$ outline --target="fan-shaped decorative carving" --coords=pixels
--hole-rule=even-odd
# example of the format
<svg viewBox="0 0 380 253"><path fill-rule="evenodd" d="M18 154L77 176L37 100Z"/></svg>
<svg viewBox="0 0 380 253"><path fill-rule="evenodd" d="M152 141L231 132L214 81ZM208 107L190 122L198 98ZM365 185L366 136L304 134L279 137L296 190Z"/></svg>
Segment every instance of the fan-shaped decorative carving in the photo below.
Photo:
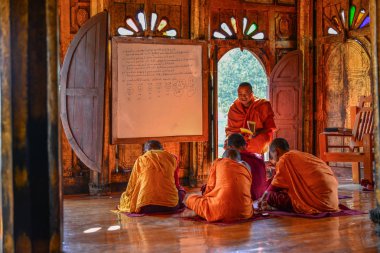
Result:
<svg viewBox="0 0 380 253"><path fill-rule="evenodd" d="M240 34L241 32L243 39L244 39L250 40L248 39L259 40L264 40L265 36L263 32L260 32L258 25L254 22L249 22L249 21L245 16L240 23L234 18L236 17L231 17L229 22L228 23L224 22L220 24L219 29L214 31L213 34L213 38L218 39L236 39L239 32Z"/></svg>
<svg viewBox="0 0 380 253"><path fill-rule="evenodd" d="M349 11L345 11L342 7L339 11L336 8L336 15L334 15L330 18L326 17L325 18L328 22L330 24L327 28L327 34L332 35L337 35L347 30L354 30L363 28L369 25L370 21L369 11L363 8L358 9L355 5L351 5Z"/></svg>
<svg viewBox="0 0 380 253"><path fill-rule="evenodd" d="M170 28L169 19L166 17L159 18L161 19L157 23L158 17L157 13L151 13L149 22L147 22L147 17L143 11L138 11L135 18L131 17L127 17L125 21L126 25L117 29L118 34L122 36L142 36L146 30L150 30L151 32L161 36L174 38L178 35L176 29Z"/></svg>

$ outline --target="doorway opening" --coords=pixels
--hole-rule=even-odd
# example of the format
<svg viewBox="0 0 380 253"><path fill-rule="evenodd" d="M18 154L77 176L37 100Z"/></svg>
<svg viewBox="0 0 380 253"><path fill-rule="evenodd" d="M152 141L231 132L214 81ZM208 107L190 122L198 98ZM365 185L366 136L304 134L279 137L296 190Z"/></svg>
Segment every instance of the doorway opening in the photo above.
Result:
<svg viewBox="0 0 380 253"><path fill-rule="evenodd" d="M269 99L268 84L268 77L262 64L258 58L251 52L247 50L240 50L240 48L234 48L227 52L218 62L218 108L218 125L217 134L218 138L217 153L218 157L221 157L224 151L225 131L225 127L227 124L227 115L230 106L237 97L237 87L242 82L247 82L251 83L255 97Z"/></svg>

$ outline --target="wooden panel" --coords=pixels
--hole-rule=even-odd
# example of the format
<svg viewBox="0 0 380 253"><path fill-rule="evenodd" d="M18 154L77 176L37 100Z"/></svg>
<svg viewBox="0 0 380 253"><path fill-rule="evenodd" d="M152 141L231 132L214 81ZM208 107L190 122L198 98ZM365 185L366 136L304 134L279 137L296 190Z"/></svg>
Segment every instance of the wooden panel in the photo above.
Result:
<svg viewBox="0 0 380 253"><path fill-rule="evenodd" d="M281 4L292 5L296 5L296 0L277 0L277 3Z"/></svg>
<svg viewBox="0 0 380 253"><path fill-rule="evenodd" d="M117 148L118 154L118 163L119 167L126 169L132 169L133 166L136 159L143 153L143 149L141 145L139 144L130 144L128 145L118 145L118 150Z"/></svg>
<svg viewBox="0 0 380 253"><path fill-rule="evenodd" d="M368 55L360 44L352 40L350 40L343 44L339 44L332 49L330 54L327 57L325 72L326 77L325 81L326 91L326 127L350 127L350 106L358 104L360 96L366 96L371 94L371 87L369 70L370 68L370 61Z"/></svg>
<svg viewBox="0 0 380 253"><path fill-rule="evenodd" d="M278 121L276 121L276 122L278 129L274 134L274 138L285 138L287 139L290 146L290 149L297 149L298 145L297 140L298 140L297 131L297 127L299 127L295 124L290 124L288 125ZM281 127L278 126L280 125Z"/></svg>
<svg viewBox="0 0 380 253"><path fill-rule="evenodd" d="M274 109L277 113L277 117L276 118L277 120L284 119L289 119L293 120L297 119L298 115L299 103L298 99L299 97L299 87L294 87L290 82L289 86L284 86L287 84L280 86L272 87L273 93L276 95L273 99L273 105Z"/></svg>
<svg viewBox="0 0 380 253"><path fill-rule="evenodd" d="M89 19L90 15L90 0L70 0L70 33L75 34L76 34L81 26Z"/></svg>
<svg viewBox="0 0 380 253"><path fill-rule="evenodd" d="M287 139L292 149L302 149L302 111L301 104L302 98L301 93L302 89L301 78L301 66L302 55L300 51L293 51L284 56L275 67L271 75L270 82L270 96L275 116L276 125L278 130L274 133L275 137L281 137Z"/></svg>
<svg viewBox="0 0 380 253"><path fill-rule="evenodd" d="M86 166L93 170L101 171L103 139L103 110L104 92L106 49L107 27L107 13L103 12L90 19L80 30L70 46L64 62L61 74L61 117L64 130L70 144L77 155ZM90 89L91 95L86 95L81 91ZM79 89L78 95L69 90ZM91 92L94 89L98 90L96 94Z"/></svg>
<svg viewBox="0 0 380 253"><path fill-rule="evenodd" d="M243 1L253 3L266 4L270 4L274 3L274 0L245 0Z"/></svg>
<svg viewBox="0 0 380 253"><path fill-rule="evenodd" d="M297 18L295 13L277 13L275 18L276 28L275 26L276 36L276 40L291 40L295 39L296 35L295 30L296 32Z"/></svg>

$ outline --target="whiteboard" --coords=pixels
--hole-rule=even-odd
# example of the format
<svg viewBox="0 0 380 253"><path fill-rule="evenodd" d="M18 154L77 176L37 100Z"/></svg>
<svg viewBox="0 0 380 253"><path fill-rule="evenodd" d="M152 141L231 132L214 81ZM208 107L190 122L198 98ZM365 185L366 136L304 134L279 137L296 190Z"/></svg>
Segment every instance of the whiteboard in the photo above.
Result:
<svg viewBox="0 0 380 253"><path fill-rule="evenodd" d="M179 40L126 39L118 37L113 39L112 44L112 135L113 143L130 143L143 142L150 139L170 138L170 141L182 141L207 140L205 125L207 129L207 78L204 74L204 44L189 41Z"/></svg>

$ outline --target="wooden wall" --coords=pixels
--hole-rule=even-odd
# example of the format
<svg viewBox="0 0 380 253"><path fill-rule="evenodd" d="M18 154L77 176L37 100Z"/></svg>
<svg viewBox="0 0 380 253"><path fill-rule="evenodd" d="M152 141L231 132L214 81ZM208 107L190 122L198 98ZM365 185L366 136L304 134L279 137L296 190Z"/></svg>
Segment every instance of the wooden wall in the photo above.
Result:
<svg viewBox="0 0 380 253"><path fill-rule="evenodd" d="M324 0L317 3L316 28L316 70L317 74L316 79L315 95L316 125L315 133L317 134L323 131L324 127L350 127L350 117L349 106L357 104L360 96L371 94L372 89L371 84L371 75L370 71L371 63L371 44L370 27L359 28L360 24L369 13L369 0L337 0L333 1L329 0ZM349 11L352 6L355 6L356 10L353 20L352 25L349 24ZM334 35L328 34L329 27L335 29L338 34ZM360 16L360 9L365 10L365 14ZM340 12L344 10L344 23Z"/></svg>
<svg viewBox="0 0 380 253"><path fill-rule="evenodd" d="M286 53L297 48L297 0L271 0L261 1L257 0L237 1L227 0L223 1L211 0L158 0L154 1L140 0L102 0L95 1L83 0L74 0L66 1L60 0L61 42L61 53L63 57L70 42L80 26L91 16L104 9L109 11L109 30L110 36L117 35L117 28L125 25L126 17L133 17L136 21L136 12L143 10L148 17L155 11L158 15L158 20L162 17L166 17L171 27L176 29L178 33L178 38L207 40L212 46L211 53L217 52L216 59L212 54L210 58L210 73L215 73L216 60L229 50L237 47L249 49L257 55L264 64L268 77L275 65ZM89 182L94 194L104 191L115 190L122 190L128 180L129 172L138 156L142 154L142 145L109 145L110 113L110 69L108 69L108 77L106 82L105 123L106 128L104 141L105 149L103 153L104 161L101 175L91 172L80 162L71 149L62 131L61 133L62 161L64 185L64 193L70 193L87 192ZM184 143L164 143L165 149L173 153L180 158L180 176L184 184L199 185L207 178L209 165L212 160L213 150L213 139L210 135L210 142ZM241 35L235 38L227 40L217 40L212 37L213 31L219 29L222 22L228 22L232 15L241 23L243 17L247 17L251 21L255 21L259 26L260 31L264 32L265 38L259 41L249 40ZM140 32L136 36L162 36L161 33L146 31ZM210 87L214 85L215 79L210 76Z"/></svg>

